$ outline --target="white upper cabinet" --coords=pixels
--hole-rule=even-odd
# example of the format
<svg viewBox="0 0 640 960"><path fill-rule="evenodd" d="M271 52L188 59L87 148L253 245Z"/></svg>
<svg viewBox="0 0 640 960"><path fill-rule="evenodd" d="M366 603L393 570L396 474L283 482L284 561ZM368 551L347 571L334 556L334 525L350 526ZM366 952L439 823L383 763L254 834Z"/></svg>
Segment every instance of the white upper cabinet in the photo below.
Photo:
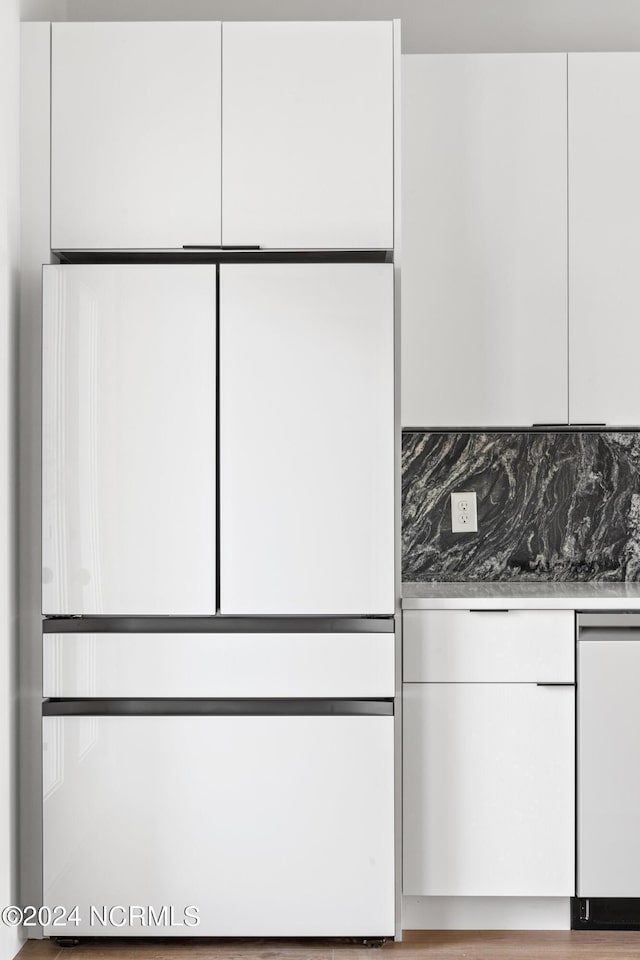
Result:
<svg viewBox="0 0 640 960"><path fill-rule="evenodd" d="M361 22L272 22L223 24L223 164L222 239L228 245L255 245L272 248L393 248L393 82L394 26L391 21Z"/></svg>
<svg viewBox="0 0 640 960"><path fill-rule="evenodd" d="M534 423L568 422L567 346L567 126L566 55L499 55L416 55L403 57L402 123L403 127L402 320L403 369L402 422L404 426L529 426Z"/></svg>
<svg viewBox="0 0 640 960"><path fill-rule="evenodd" d="M638 268L638 246L640 215L640 53L569 54L569 239L570 421L624 426L640 424L640 391L638 387L638 352L640 348L640 272Z"/></svg>
<svg viewBox="0 0 640 960"><path fill-rule="evenodd" d="M191 244L220 244L221 82L221 24L216 22L77 23L54 23L52 29L52 186L51 245L53 249L96 248L177 248Z"/></svg>
<svg viewBox="0 0 640 960"><path fill-rule="evenodd" d="M221 24L217 22L57 23L52 26L52 249L127 249L180 248L186 245L247 245L274 248L393 248L394 28L393 21L359 22L286 22Z"/></svg>
<svg viewBox="0 0 640 960"><path fill-rule="evenodd" d="M210 265L45 265L43 319L43 454L42 509L43 613L47 615L212 615L216 609L216 268Z"/></svg>
<svg viewBox="0 0 640 960"><path fill-rule="evenodd" d="M394 357L393 264L387 263L266 264L222 265L220 269L220 613L234 615L389 615L394 613Z"/></svg>

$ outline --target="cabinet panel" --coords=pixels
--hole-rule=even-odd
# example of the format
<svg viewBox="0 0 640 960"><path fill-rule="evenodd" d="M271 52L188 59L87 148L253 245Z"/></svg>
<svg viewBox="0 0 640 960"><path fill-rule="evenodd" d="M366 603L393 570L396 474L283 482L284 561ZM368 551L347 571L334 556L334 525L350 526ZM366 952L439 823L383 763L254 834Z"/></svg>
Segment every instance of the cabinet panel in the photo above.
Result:
<svg viewBox="0 0 640 960"><path fill-rule="evenodd" d="M389 264L257 264L220 267L220 402L221 612L225 614L392 614L394 610L394 471L393 266Z"/></svg>
<svg viewBox="0 0 640 960"><path fill-rule="evenodd" d="M404 762L404 895L566 897L574 894L574 688L537 686L530 684L479 683L411 684L404 684L403 714Z"/></svg>
<svg viewBox="0 0 640 960"><path fill-rule="evenodd" d="M43 612L48 615L115 614L215 614L216 550L215 520L216 462L216 267L189 265L134 265L44 266L43 345Z"/></svg>
<svg viewBox="0 0 640 960"><path fill-rule="evenodd" d="M228 244L251 244L279 248L393 248L393 24L389 22L353 22L272 22L223 24L223 243Z"/></svg>
<svg viewBox="0 0 640 960"><path fill-rule="evenodd" d="M89 248L178 248L185 244L220 244L221 84L221 24L215 22L75 23L54 23L52 29L52 209L51 244L54 249Z"/></svg>
<svg viewBox="0 0 640 960"><path fill-rule="evenodd" d="M603 422L609 425L636 426L640 423L637 356L640 349L640 334L637 320L640 303L640 277L637 254L638 226L640 219L640 183L637 172L640 166L640 53L569 54L569 197L570 417L573 422Z"/></svg>
<svg viewBox="0 0 640 960"><path fill-rule="evenodd" d="M573 611L426 611L403 611L404 681L439 682L573 682L575 675L575 617Z"/></svg>
<svg viewBox="0 0 640 960"><path fill-rule="evenodd" d="M313 936L391 936L394 931L394 832L393 717L365 716L80 716L44 718L44 903L78 907L82 922L73 935ZM89 905L172 905L177 920L182 921L185 906L198 907L200 925L152 928L135 921L118 928L89 924ZM46 927L46 935L56 935L55 927ZM116 923L124 919L116 907Z"/></svg>
<svg viewBox="0 0 640 960"><path fill-rule="evenodd" d="M528 426L537 422L567 422L567 159L566 56L559 54L413 55L403 57L402 122L403 126L402 311L403 386L402 419L403 426Z"/></svg>

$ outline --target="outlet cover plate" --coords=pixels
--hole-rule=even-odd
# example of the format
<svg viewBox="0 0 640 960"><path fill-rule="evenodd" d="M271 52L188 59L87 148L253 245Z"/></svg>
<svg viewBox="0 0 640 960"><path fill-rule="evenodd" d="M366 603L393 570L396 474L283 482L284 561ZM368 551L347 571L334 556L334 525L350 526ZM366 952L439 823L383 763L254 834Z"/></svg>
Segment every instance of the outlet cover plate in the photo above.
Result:
<svg viewBox="0 0 640 960"><path fill-rule="evenodd" d="M477 504L475 492L466 492L462 491L451 494L451 528L453 533L466 533L477 532L478 528L477 519Z"/></svg>

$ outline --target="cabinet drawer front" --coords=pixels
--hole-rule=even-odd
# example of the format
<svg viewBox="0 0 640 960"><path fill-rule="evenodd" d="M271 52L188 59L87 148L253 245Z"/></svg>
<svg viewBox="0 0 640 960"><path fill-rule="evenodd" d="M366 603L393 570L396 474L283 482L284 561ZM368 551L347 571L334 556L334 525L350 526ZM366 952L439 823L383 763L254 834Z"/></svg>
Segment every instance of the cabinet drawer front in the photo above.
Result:
<svg viewBox="0 0 640 960"><path fill-rule="evenodd" d="M405 611L403 616L404 630L404 681L419 682L573 682L575 674L574 613L570 611L512 611Z"/></svg>
<svg viewBox="0 0 640 960"><path fill-rule="evenodd" d="M45 697L179 698L184 697L228 698L295 697L390 697L394 695L394 633L284 633L280 634L256 633L68 633L46 633L43 638L43 691Z"/></svg>

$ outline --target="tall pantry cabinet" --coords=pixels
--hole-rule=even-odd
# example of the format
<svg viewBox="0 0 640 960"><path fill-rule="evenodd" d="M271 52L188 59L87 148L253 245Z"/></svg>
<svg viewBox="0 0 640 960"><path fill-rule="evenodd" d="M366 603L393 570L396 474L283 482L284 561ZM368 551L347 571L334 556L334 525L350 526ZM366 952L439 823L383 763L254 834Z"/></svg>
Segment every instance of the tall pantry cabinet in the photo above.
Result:
<svg viewBox="0 0 640 960"><path fill-rule="evenodd" d="M398 265L395 261L399 26L395 22L309 23L56 23L51 25L51 210L25 225L51 258L42 271L42 680L29 708L42 724L42 770L23 774L26 790L43 790L39 903L80 904L81 924L62 935L339 936L387 937L399 934L397 641L399 438L396 394ZM199 911L200 923L154 927L125 912L116 925L89 922L90 903L174 905ZM61 932L45 922L45 936Z"/></svg>

